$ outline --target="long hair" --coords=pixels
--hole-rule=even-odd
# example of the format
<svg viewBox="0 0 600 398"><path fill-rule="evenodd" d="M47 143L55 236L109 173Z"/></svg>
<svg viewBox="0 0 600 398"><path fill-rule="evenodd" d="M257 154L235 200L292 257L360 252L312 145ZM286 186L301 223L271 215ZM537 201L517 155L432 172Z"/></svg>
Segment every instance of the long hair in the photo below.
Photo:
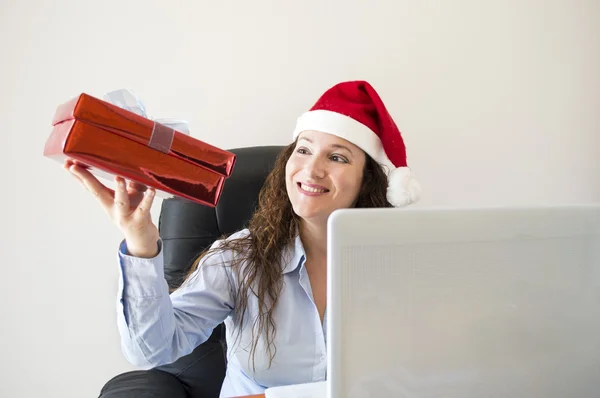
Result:
<svg viewBox="0 0 600 398"><path fill-rule="evenodd" d="M237 325L244 325L250 294L258 298L258 316L252 322L252 339L250 353L253 363L259 339L264 337L271 365L276 352L274 341L276 330L274 312L283 284L283 268L281 263L285 249L295 238L299 231L299 218L294 212L286 191L286 164L296 146L295 142L285 148L279 155L259 194L257 207L248 224L249 234L243 238L222 240L221 245L213 250L231 250L235 253L234 260L228 265L236 274L237 278L234 313ZM367 155L361 187L355 206L363 208L382 207L392 207L386 198L387 177L380 165ZM188 274L188 278L195 272L202 258L208 254L210 250L204 252L193 264Z"/></svg>

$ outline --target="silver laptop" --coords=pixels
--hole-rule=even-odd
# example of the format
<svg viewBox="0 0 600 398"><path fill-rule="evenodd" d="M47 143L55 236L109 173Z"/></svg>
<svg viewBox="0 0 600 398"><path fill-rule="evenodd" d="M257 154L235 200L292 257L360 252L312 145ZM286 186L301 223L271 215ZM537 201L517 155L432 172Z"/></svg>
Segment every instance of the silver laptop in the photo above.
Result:
<svg viewBox="0 0 600 398"><path fill-rule="evenodd" d="M600 397L600 205L519 208L447 209L358 209L336 211L328 221L328 367L327 396L331 398L402 397L412 398L525 397Z"/></svg>

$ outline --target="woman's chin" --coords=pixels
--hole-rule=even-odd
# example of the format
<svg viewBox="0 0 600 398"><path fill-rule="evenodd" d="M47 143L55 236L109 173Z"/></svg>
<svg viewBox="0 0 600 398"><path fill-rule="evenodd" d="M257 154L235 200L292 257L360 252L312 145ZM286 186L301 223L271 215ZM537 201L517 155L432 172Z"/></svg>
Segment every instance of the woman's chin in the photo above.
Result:
<svg viewBox="0 0 600 398"><path fill-rule="evenodd" d="M322 219L326 220L330 212L318 208L305 206L299 206L294 208L294 212L295 212L297 216L304 220L309 221L318 221Z"/></svg>

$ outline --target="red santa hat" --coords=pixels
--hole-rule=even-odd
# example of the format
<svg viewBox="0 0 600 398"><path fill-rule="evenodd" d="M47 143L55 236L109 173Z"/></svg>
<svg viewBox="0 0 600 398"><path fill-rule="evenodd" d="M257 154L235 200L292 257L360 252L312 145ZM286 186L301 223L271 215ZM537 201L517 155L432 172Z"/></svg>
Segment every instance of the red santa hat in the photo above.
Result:
<svg viewBox="0 0 600 398"><path fill-rule="evenodd" d="M421 189L412 172L407 165L405 144L398 128L375 89L366 81L351 81L340 83L327 90L318 100L310 110L299 117L293 134L294 140L303 131L312 130L332 134L349 141L360 148L383 167L388 177L387 199L394 207L404 207L419 200Z"/></svg>

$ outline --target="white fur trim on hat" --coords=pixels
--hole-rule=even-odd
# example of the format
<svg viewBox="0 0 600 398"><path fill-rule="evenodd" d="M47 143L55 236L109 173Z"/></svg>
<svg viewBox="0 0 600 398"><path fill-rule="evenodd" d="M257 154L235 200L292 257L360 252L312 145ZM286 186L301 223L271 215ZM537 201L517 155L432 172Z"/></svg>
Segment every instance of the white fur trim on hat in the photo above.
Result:
<svg viewBox="0 0 600 398"><path fill-rule="evenodd" d="M388 176L387 201L395 207L403 207L416 202L420 199L421 193L421 187L410 168L406 167L400 167L391 170Z"/></svg>
<svg viewBox="0 0 600 398"><path fill-rule="evenodd" d="M331 134L347 140L360 148L376 161L390 169L395 168L385 153L380 138L369 127L350 117L339 113L326 110L314 110L305 113L299 117L293 135L293 139L296 139L299 134L304 131L311 130L318 131Z"/></svg>

